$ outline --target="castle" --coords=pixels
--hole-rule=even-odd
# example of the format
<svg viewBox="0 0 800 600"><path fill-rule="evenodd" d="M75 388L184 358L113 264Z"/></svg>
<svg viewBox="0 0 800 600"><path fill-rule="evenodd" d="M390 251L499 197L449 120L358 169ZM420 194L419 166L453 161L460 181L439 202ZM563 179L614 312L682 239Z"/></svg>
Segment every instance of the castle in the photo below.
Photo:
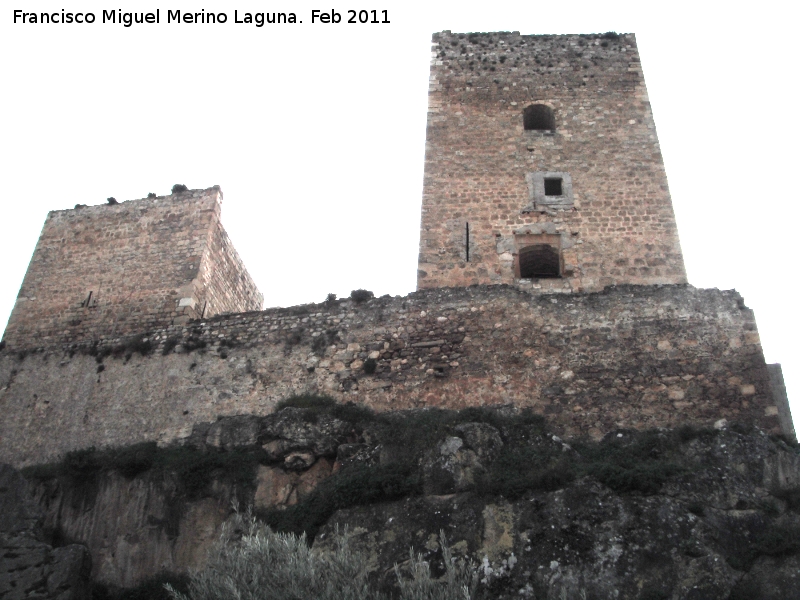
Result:
<svg viewBox="0 0 800 600"><path fill-rule="evenodd" d="M523 36L518 33L434 34L417 291L404 298L353 299L262 311L263 300L220 224L222 193L218 187L114 204L55 211L48 216L3 339L0 355L0 460L20 466L53 459L70 450L156 440L164 444L187 437L195 424L227 415L269 413L278 400L295 393L324 393L384 410L426 406L512 404L540 411L567 434L598 437L612 429L744 421L795 437L779 366L765 364L753 315L736 293L688 287L662 159L633 34Z"/></svg>

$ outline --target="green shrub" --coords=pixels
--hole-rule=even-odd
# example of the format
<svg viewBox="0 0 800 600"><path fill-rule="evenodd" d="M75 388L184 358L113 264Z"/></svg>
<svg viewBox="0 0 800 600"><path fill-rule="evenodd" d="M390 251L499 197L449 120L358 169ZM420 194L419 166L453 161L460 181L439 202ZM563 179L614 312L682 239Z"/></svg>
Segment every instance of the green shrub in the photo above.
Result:
<svg viewBox="0 0 800 600"><path fill-rule="evenodd" d="M335 530L332 549L321 550L309 548L306 536L289 533L275 533L250 514L242 515L236 513L232 524L226 524L217 543L212 547L206 567L191 576L186 593L170 585L164 586L173 600L306 600L389 600L369 581L367 569L369 557L351 547L349 532ZM439 580L432 578L429 564L411 550L410 579L404 576L396 565L400 600L473 600L478 584L478 575L470 563L454 559L442 531L440 535L445 576Z"/></svg>
<svg viewBox="0 0 800 600"><path fill-rule="evenodd" d="M76 483L83 483L93 481L103 468L103 461L94 447L86 449L68 452L63 460L63 468L62 473L71 479Z"/></svg>
<svg viewBox="0 0 800 600"><path fill-rule="evenodd" d="M359 304L369 300L373 298L374 296L373 292L367 290L361 289L356 290L352 290L349 298L357 304Z"/></svg>
<svg viewBox="0 0 800 600"><path fill-rule="evenodd" d="M658 492L663 484L671 477L686 472L687 468L681 463L682 458L679 452L680 440L685 437L686 433L651 430L642 432L621 432L616 435L610 435L598 444L575 443L576 448L585 461L582 467L584 474L590 475L617 492L631 492L636 491L646 494L653 494Z"/></svg>
<svg viewBox="0 0 800 600"><path fill-rule="evenodd" d="M421 492L421 481L415 470L404 465L380 465L378 466L360 466L345 470L324 480L307 496L299 503L284 509L269 509L258 514L263 520L277 531L299 535L304 533L312 541L320 527L339 509L385 501L395 500Z"/></svg>
<svg viewBox="0 0 800 600"><path fill-rule="evenodd" d="M575 478L576 463L568 457L564 456L559 447L552 443L539 446L511 444L506 444L487 472L477 480L477 492L481 495L500 495L509 500L516 500L529 491L551 491L562 488Z"/></svg>
<svg viewBox="0 0 800 600"><path fill-rule="evenodd" d="M344 421L348 422L361 429L369 423L373 422L378 418L374 412L368 407L362 404L357 404L352 402L348 402L343 404L336 403L330 410L330 414L334 417Z"/></svg>
<svg viewBox="0 0 800 600"><path fill-rule="evenodd" d="M218 451L205 451L190 447L176 447L158 448L153 441L126 447L99 451L93 448L70 452L58 463L27 468L23 471L26 477L42 480L57 478L67 478L73 485L82 486L93 484L101 472L115 471L129 478L151 471L162 474L171 474L175 479L179 493L190 499L198 498L214 479L228 482L245 490L253 485L257 466L264 457L263 450L238 449L226 452Z"/></svg>
<svg viewBox="0 0 800 600"><path fill-rule="evenodd" d="M179 343L179 338L176 336L171 336L165 341L162 350L162 355L166 356L170 354Z"/></svg>
<svg viewBox="0 0 800 600"><path fill-rule="evenodd" d="M690 424L686 424L681 426L675 431L681 442L685 443L698 438L707 441L717 435L718 431L710 428L700 428Z"/></svg>
<svg viewBox="0 0 800 600"><path fill-rule="evenodd" d="M446 540L445 534L442 529L439 536L440 546L442 550L442 560L445 570L444 576L439 580L432 579L429 562L424 561L421 554L414 554L413 547L410 551L409 569L411 576L410 580L405 578L396 563L394 568L402 600L470 600L476 597L479 577L477 571L472 563L463 559L458 561L454 558Z"/></svg>
<svg viewBox="0 0 800 600"><path fill-rule="evenodd" d="M180 184L176 184L172 186L171 192L172 194L176 194L185 192L189 191L189 189L186 185Z"/></svg>
<svg viewBox="0 0 800 600"><path fill-rule="evenodd" d="M182 344L185 350L189 352L200 349L201 350L207 347L207 341L195 336L191 336L183 341Z"/></svg>
<svg viewBox="0 0 800 600"><path fill-rule="evenodd" d="M145 356L149 355L153 351L154 346L150 340L146 339L144 335L140 335L129 339L115 346L110 352L117 357L124 355L126 360L130 359L134 353L138 352L140 355Z"/></svg>
<svg viewBox="0 0 800 600"><path fill-rule="evenodd" d="M456 411L434 408L421 409L402 413L384 413L380 415L375 427L381 442L388 454L394 456L396 461L411 466L415 467L424 454L448 433L451 426L456 423Z"/></svg>
<svg viewBox="0 0 800 600"><path fill-rule="evenodd" d="M132 478L152 468L157 456L158 450L157 446L155 442L146 442L131 446L110 450L108 453L107 468L114 469L121 473L125 477Z"/></svg>
<svg viewBox="0 0 800 600"><path fill-rule="evenodd" d="M200 497L214 479L230 482L240 488L248 488L254 485L255 473L261 457L261 451L252 451L240 449L224 452L204 451L189 447L173 447L163 449L155 455L153 466L160 471L174 474L182 493L189 499Z"/></svg>
<svg viewBox="0 0 800 600"><path fill-rule="evenodd" d="M309 546L305 537L291 534L275 534L249 514L245 516L237 515L232 527L224 526L221 537L211 550L207 566L192 576L185 595L170 586L166 587L174 600L238 600L242 599L287 600L309 599L324 600L359 600L379 597L370 589L366 571L367 559L350 547L348 533L337 536L335 548L328 552L315 552Z"/></svg>
<svg viewBox="0 0 800 600"><path fill-rule="evenodd" d="M595 463L589 466L588 472L606 486L618 492L626 492L637 491L647 494L656 494L669 478L684 471L682 467L676 464L653 461L640 465L633 465L626 462L622 464L615 464L608 462Z"/></svg>
<svg viewBox="0 0 800 600"><path fill-rule="evenodd" d="M377 368L377 361L372 358L368 358L363 365L363 369L365 373L370 375L375 373Z"/></svg>

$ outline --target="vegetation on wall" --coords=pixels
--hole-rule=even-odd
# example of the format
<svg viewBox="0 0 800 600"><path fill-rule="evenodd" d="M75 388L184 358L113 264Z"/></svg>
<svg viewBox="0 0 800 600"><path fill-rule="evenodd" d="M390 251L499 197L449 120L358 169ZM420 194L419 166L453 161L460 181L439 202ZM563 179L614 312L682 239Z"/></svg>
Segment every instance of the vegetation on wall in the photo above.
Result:
<svg viewBox="0 0 800 600"><path fill-rule="evenodd" d="M256 530L269 533L272 544L292 544L297 551L311 557L308 548L337 511L429 494L448 494L453 492L453 473L439 466L461 460L472 468L470 480L454 491L469 493L470 501L485 506L530 499L533 503L546 502L544 494L561 489L597 489L596 481L618 496L642 498L661 493L665 485L691 490L695 480L702 491L719 471L703 452L721 452L716 460L724 460L726 443L749 444L755 438L770 444L765 435L734 425L729 432L686 426L677 429L615 430L598 442L585 439L562 440L549 429L544 418L530 411L501 407L474 407L458 411L433 408L377 413L361 405L339 403L327 396L308 394L289 397L278 403L275 416L231 418L230 425L218 424L214 436L204 434L184 446L158 447L153 442L117 449L72 451L59 463L25 469L26 476L44 481L58 479L65 488L86 498L95 493L102 474L112 472L125 477L159 478L169 482L168 510L163 526L168 537L175 538L188 501L214 495L226 488L242 507L254 502L258 464L293 472L283 461L287 455L264 449L280 430L292 439L311 440L314 435L340 436L331 449L313 451L329 460L339 452L335 472L304 491L292 504L259 509L253 516ZM782 560L800 554L800 531L795 524L800 505L800 490L788 486L765 496L742 496L735 509L753 512L754 517L735 526L738 531L719 553L736 571L747 571L763 556ZM691 492L671 499L680 512L711 523L728 517L699 493ZM250 437L247 446L236 447L221 441L254 424L273 437ZM685 540L679 551L689 557L699 552L696 541ZM568 533L570 546L581 552L582 534ZM774 446L796 453L798 449L775 437ZM199 600L198 590L179 592ZM457 448L454 454L445 452L447 445ZM473 451L479 462L467 457ZM424 595L419 598L451 598Z"/></svg>
<svg viewBox="0 0 800 600"><path fill-rule="evenodd" d="M242 598L272 600L314 599L319 600L386 600L387 596L380 592L368 578L369 557L351 547L348 532L336 532L332 550L317 551L310 548L304 535L275 533L250 514L236 514L232 524L224 526L221 537L212 549L207 567L191 576L186 594L168 585L168 590L173 600L238 600ZM410 578L395 567L399 585L399 600L470 600L474 598L477 585L477 573L467 561L454 559L442 532L440 539L443 552L445 575L440 581L432 577L429 565L411 550Z"/></svg>

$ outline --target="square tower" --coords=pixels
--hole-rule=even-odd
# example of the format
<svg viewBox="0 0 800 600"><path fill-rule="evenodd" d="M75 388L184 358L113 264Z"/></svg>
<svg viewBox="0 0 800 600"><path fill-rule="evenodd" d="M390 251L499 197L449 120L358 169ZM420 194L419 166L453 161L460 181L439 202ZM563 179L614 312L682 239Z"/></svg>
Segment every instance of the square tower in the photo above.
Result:
<svg viewBox="0 0 800 600"><path fill-rule="evenodd" d="M33 347L53 344L112 339L222 313L262 310L263 298L238 255L220 221L222 191L217 186L204 190L189 190L167 196L94 206L79 205L70 210L51 211L46 220L2 340L12 347Z"/></svg>
<svg viewBox="0 0 800 600"><path fill-rule="evenodd" d="M507 283L538 292L596 291L615 284L670 284L687 282L665 171L641 68L634 35L522 35L515 33L454 34L447 31L433 35L418 278L418 288Z"/></svg>

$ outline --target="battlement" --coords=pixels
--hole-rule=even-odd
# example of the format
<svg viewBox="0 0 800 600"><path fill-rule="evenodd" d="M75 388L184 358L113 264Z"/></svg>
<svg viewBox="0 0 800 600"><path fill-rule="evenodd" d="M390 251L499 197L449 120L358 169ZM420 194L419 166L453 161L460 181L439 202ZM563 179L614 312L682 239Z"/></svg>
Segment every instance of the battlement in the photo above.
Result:
<svg viewBox="0 0 800 600"><path fill-rule="evenodd" d="M48 214L3 338L11 346L47 345L87 340L103 340L215 314L262 309L263 298L232 245L220 221L222 191L216 186L205 190L191 190L170 195L96 206L77 205L74 209L53 211Z"/></svg>
<svg viewBox="0 0 800 600"><path fill-rule="evenodd" d="M667 181L633 34L525 36L514 33L457 34L442 32L433 36L418 280L418 288L495 283L514 284L533 293L596 291L610 285L684 283L686 276Z"/></svg>

